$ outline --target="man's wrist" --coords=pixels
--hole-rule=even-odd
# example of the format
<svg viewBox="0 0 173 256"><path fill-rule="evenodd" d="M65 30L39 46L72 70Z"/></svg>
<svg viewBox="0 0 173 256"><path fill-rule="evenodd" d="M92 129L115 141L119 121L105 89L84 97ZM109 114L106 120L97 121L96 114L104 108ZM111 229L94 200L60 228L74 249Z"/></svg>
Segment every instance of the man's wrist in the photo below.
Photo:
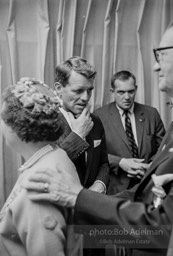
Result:
<svg viewBox="0 0 173 256"><path fill-rule="evenodd" d="M121 158L121 160L119 162L119 167L123 168L122 167L122 165L125 159L126 158Z"/></svg>
<svg viewBox="0 0 173 256"><path fill-rule="evenodd" d="M69 201L70 203L70 207L73 208L75 207L78 196L83 189L83 187L81 186L79 187L78 187L74 193Z"/></svg>
<svg viewBox="0 0 173 256"><path fill-rule="evenodd" d="M82 139L85 141L85 137L84 137L80 134L77 132L73 130L72 131Z"/></svg>

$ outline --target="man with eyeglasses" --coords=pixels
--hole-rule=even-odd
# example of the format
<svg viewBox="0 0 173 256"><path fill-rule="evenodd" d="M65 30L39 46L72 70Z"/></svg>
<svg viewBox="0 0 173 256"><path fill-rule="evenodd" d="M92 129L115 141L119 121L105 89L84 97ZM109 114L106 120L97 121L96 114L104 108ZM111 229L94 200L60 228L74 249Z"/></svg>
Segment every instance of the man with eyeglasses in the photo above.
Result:
<svg viewBox="0 0 173 256"><path fill-rule="evenodd" d="M115 196L107 196L84 189L82 185L75 181L71 175L64 172L57 167L57 171L63 175L63 179L57 174L51 176L49 170L40 171L35 175L30 176L24 185L29 190L33 190L43 192L45 182L49 184L48 193L35 194L30 197L33 200L48 200L59 205L65 205L74 208L74 219L78 225L111 225L106 229L105 227L105 232L109 230L108 228L117 228L118 224L121 228L121 234L117 232L116 235L109 232L107 236L107 240L101 239L96 229L99 226L90 227L90 235L97 235L101 244L106 243L113 247L113 243L120 245L117 238L122 241L122 245L133 248L132 255L151 256L156 255L165 256L168 250L168 256L172 255L173 244L170 240L170 247L167 251L173 222L173 182L167 179L164 187L160 186L164 183L163 178L173 173L173 124L172 122L163 140L156 156L147 172L135 191L126 191L126 198ZM160 90L165 92L171 97L173 97L173 23L171 23L162 38L159 48L153 52L157 53L154 67L154 71L159 73L159 86ZM154 173L156 174L160 181L152 179ZM136 234L138 240L132 241ZM151 228L154 232L148 232ZM66 187L61 184L66 183Z"/></svg>
<svg viewBox="0 0 173 256"><path fill-rule="evenodd" d="M164 55L165 51L164 53L165 50L173 49L173 46L168 46L170 47L162 47L154 49L153 50L156 61L157 62L159 63L160 61L160 57Z"/></svg>
<svg viewBox="0 0 173 256"><path fill-rule="evenodd" d="M165 91L169 96L173 97L173 73L173 65L172 61L173 55L173 46L169 46L163 47L161 46L164 45L167 43L168 45L173 44L170 38L170 34L171 26L170 28L165 35L162 40L160 44L161 47L158 48L153 50L155 56L156 62L154 66L154 70L157 72L159 72L159 87L161 91Z"/></svg>

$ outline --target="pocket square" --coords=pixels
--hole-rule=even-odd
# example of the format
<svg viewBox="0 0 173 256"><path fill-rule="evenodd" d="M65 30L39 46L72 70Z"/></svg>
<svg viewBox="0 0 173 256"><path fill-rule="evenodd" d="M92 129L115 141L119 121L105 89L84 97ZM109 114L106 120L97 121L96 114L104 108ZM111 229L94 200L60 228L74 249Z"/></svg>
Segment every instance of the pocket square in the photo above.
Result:
<svg viewBox="0 0 173 256"><path fill-rule="evenodd" d="M94 140L94 148L95 148L100 145L101 141L102 140Z"/></svg>
<svg viewBox="0 0 173 256"><path fill-rule="evenodd" d="M163 151L165 149L166 145L164 144L161 150Z"/></svg>

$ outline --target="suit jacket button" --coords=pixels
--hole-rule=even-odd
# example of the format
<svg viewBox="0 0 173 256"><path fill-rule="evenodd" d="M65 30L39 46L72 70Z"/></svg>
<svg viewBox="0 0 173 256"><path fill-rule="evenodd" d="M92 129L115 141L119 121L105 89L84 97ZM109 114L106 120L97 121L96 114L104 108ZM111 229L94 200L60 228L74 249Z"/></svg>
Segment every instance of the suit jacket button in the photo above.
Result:
<svg viewBox="0 0 173 256"><path fill-rule="evenodd" d="M47 229L53 230L56 226L57 224L57 220L52 216L47 216L46 218L45 216L44 223L44 227Z"/></svg>

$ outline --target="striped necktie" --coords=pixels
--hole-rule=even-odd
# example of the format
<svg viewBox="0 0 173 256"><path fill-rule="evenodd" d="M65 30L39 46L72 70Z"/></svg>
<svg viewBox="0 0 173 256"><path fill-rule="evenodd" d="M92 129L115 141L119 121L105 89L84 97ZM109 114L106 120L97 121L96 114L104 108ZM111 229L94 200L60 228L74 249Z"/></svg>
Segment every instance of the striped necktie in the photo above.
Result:
<svg viewBox="0 0 173 256"><path fill-rule="evenodd" d="M125 112L124 110L125 118L125 129L126 135L128 139L129 144L131 149L132 155L134 158L138 158L138 150L134 137L131 124L131 121L129 117L129 112L127 109Z"/></svg>

